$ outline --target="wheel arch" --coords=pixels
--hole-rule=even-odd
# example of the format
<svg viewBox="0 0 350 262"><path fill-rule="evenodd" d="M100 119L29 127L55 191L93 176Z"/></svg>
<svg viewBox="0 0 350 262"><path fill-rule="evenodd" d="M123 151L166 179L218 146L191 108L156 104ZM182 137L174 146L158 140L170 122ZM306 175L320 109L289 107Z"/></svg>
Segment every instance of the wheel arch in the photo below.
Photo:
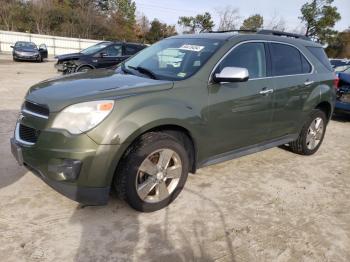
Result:
<svg viewBox="0 0 350 262"><path fill-rule="evenodd" d="M314 108L319 109L325 113L328 121L331 119L332 113L332 108L331 104L327 101L323 101L321 102Z"/></svg>
<svg viewBox="0 0 350 262"><path fill-rule="evenodd" d="M77 71L81 70L80 69L80 68L85 67L90 67L91 69L95 69L95 67L93 65L89 64L82 64L78 66L76 70Z"/></svg>
<svg viewBox="0 0 350 262"><path fill-rule="evenodd" d="M197 148L196 142L190 130L182 125L178 124L156 124L146 127L141 131L139 130L130 135L127 139L123 144L122 154L116 166L116 169L131 146L140 139L140 137L147 133L152 132L161 132L166 133L174 137L178 140L183 143L185 148L189 155L190 161L190 172L195 174L196 170Z"/></svg>

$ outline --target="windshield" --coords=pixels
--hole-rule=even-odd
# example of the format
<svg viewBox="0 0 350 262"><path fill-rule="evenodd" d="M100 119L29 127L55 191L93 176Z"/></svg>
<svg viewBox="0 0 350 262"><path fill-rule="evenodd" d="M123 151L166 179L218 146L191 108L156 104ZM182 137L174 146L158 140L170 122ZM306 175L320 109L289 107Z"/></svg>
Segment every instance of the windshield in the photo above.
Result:
<svg viewBox="0 0 350 262"><path fill-rule="evenodd" d="M87 55L90 55L95 53L103 49L109 45L111 43L100 43L95 45L94 45L87 48L81 51L80 53Z"/></svg>
<svg viewBox="0 0 350 262"><path fill-rule="evenodd" d="M17 42L15 45L16 48L24 48L33 49L37 49L37 47L34 43L30 42Z"/></svg>
<svg viewBox="0 0 350 262"><path fill-rule="evenodd" d="M172 80L182 80L191 76L199 70L215 52L221 45L222 41L211 39L179 38L171 38L159 42L145 49L127 61L122 67L140 72L144 75L153 75L155 79Z"/></svg>

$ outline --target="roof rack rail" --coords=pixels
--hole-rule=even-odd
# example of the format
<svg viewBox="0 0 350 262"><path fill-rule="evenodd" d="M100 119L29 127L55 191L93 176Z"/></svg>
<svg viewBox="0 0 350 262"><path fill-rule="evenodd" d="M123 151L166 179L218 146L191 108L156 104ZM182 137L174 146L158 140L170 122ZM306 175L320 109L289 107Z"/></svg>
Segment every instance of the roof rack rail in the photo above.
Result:
<svg viewBox="0 0 350 262"><path fill-rule="evenodd" d="M308 37L303 35L291 33L279 31L273 30L261 30L256 33L258 34L269 35L289 37L294 38L306 40L310 41L312 40Z"/></svg>
<svg viewBox="0 0 350 262"><path fill-rule="evenodd" d="M227 30L211 31L203 31L203 33L228 33L232 32L243 33L257 33L257 30L241 30L235 29L233 30Z"/></svg>
<svg viewBox="0 0 350 262"><path fill-rule="evenodd" d="M308 37L300 34L297 34L285 32L274 30L269 30L263 29L259 30L255 30L251 29L253 30L236 30L210 31L206 31L204 30L199 33L228 33L232 32L241 33L253 33L265 35L271 35L284 37L288 37L292 38L301 39L309 41L311 41L313 40Z"/></svg>

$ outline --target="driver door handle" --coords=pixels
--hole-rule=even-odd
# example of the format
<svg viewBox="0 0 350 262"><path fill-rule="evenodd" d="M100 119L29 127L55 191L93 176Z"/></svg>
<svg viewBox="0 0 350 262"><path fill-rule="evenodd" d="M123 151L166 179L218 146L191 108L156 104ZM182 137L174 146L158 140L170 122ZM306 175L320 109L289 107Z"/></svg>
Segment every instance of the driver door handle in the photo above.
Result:
<svg viewBox="0 0 350 262"><path fill-rule="evenodd" d="M270 94L274 92L274 89L264 89L260 91L259 94L264 95Z"/></svg>
<svg viewBox="0 0 350 262"><path fill-rule="evenodd" d="M309 86L315 83L313 82L315 81L308 81L304 82L304 84L305 86Z"/></svg>

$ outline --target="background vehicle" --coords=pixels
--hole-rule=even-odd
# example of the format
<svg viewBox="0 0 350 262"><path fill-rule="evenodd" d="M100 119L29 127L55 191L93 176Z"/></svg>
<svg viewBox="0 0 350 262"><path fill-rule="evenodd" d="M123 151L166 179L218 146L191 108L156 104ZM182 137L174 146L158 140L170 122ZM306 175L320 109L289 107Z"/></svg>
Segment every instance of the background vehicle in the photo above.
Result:
<svg viewBox="0 0 350 262"><path fill-rule="evenodd" d="M42 62L43 60L44 59L48 57L48 52L47 48L45 44L41 44L38 48L33 42L17 41L14 46L10 46L13 50L12 54L13 56L13 60L16 61L22 60L23 61L33 61Z"/></svg>
<svg viewBox="0 0 350 262"><path fill-rule="evenodd" d="M330 59L330 62L333 68L339 67L342 66L350 66L350 60L348 59Z"/></svg>
<svg viewBox="0 0 350 262"><path fill-rule="evenodd" d="M42 82L32 87L27 94L11 143L14 156L53 188L72 199L90 205L107 204L111 186L135 209L148 212L163 208L173 201L183 189L189 172L195 173L197 169L287 143L293 152L304 155L314 154L321 146L329 119L333 112L335 102L334 73L322 46L298 35L272 31L261 31L255 34L213 33L175 36L156 43L123 63L115 70L100 70L83 74L75 74Z"/></svg>
<svg viewBox="0 0 350 262"><path fill-rule="evenodd" d="M337 98L335 108L335 112L338 113L350 113L350 66L343 70L337 73Z"/></svg>
<svg viewBox="0 0 350 262"><path fill-rule="evenodd" d="M102 42L88 48L81 51L82 52L56 56L58 60L55 66L57 70L66 74L77 72L85 72L93 69L104 68L109 68L117 65L126 59L135 54L146 47L146 45L134 43L114 42Z"/></svg>

